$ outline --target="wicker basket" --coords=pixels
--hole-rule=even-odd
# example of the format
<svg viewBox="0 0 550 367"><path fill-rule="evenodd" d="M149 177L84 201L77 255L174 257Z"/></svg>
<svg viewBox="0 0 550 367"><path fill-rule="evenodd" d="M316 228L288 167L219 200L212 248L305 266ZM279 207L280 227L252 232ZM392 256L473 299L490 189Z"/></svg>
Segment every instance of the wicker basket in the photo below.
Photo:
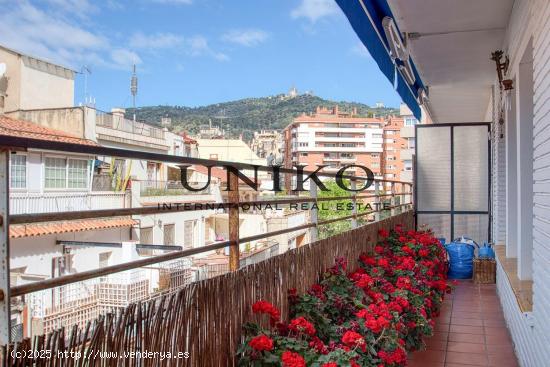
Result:
<svg viewBox="0 0 550 367"><path fill-rule="evenodd" d="M481 259L477 258L473 260L473 277L474 283L479 284L492 284L496 283L496 261L493 259Z"/></svg>

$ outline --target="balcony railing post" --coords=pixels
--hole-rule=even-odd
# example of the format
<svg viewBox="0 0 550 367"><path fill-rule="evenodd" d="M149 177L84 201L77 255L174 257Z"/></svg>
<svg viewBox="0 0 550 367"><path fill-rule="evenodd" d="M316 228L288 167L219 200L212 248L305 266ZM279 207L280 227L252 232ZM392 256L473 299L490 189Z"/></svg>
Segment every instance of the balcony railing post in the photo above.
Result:
<svg viewBox="0 0 550 367"><path fill-rule="evenodd" d="M411 183L407 186L409 187L409 199L408 201L410 205L409 204L409 209L413 209L414 207L414 190L413 183Z"/></svg>
<svg viewBox="0 0 550 367"><path fill-rule="evenodd" d="M380 183L379 181L375 181L375 196L376 194L375 201L375 206L374 208L376 211L374 215L375 222L380 220L381 199L380 201Z"/></svg>
<svg viewBox="0 0 550 367"><path fill-rule="evenodd" d="M352 213L354 216L351 220L351 227L354 229L358 227L357 216L357 200L355 191L354 191L352 197L352 204L353 208L352 209ZM350 186L352 190L355 190L357 185L355 179L350 180Z"/></svg>
<svg viewBox="0 0 550 367"><path fill-rule="evenodd" d="M8 149L0 152L0 345L4 345L10 343L10 325L11 321L10 314L10 287L9 244L9 153Z"/></svg>
<svg viewBox="0 0 550 367"><path fill-rule="evenodd" d="M232 271L238 270L240 266L239 232L239 228L240 224L239 219L239 198L238 177L236 173L229 171L229 183L228 200L231 205L228 210L229 220L229 238L230 242L229 253L229 269Z"/></svg>
<svg viewBox="0 0 550 367"><path fill-rule="evenodd" d="M310 243L314 242L318 240L318 209L317 204L318 206L317 200L311 204L310 214L311 218L311 223L315 224L315 226L311 227L310 234ZM317 199L318 195L317 186L314 181L310 180L310 187L309 189L311 198Z"/></svg>
<svg viewBox="0 0 550 367"><path fill-rule="evenodd" d="M396 215L396 210L397 209L393 208L396 204L395 193L395 183L393 182L391 182L390 191L391 189L390 206L392 207L390 210L390 216L392 216Z"/></svg>

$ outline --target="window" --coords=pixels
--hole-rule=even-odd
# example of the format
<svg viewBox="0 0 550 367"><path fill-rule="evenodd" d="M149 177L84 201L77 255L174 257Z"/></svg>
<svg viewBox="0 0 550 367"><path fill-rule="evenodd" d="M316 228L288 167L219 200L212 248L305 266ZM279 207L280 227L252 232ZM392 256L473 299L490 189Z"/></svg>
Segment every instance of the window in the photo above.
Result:
<svg viewBox="0 0 550 367"><path fill-rule="evenodd" d="M46 157L44 162L45 168L45 189L61 189L65 188L78 189L84 189L88 187L88 177L90 168L88 160L78 159L71 159L51 157Z"/></svg>
<svg viewBox="0 0 550 367"><path fill-rule="evenodd" d="M166 224L163 229L164 235L164 245L168 246L175 245L175 224Z"/></svg>
<svg viewBox="0 0 550 367"><path fill-rule="evenodd" d="M300 153L300 156L305 157L309 156L308 155L308 153Z"/></svg>
<svg viewBox="0 0 550 367"><path fill-rule="evenodd" d="M45 157L45 188L66 188L66 159L62 158Z"/></svg>
<svg viewBox="0 0 550 367"><path fill-rule="evenodd" d="M404 170L407 171L412 171L412 161L410 160L408 160L403 162L404 164Z"/></svg>
<svg viewBox="0 0 550 367"><path fill-rule="evenodd" d="M10 159L10 188L26 188L26 156L24 155L11 154Z"/></svg>
<svg viewBox="0 0 550 367"><path fill-rule="evenodd" d="M415 138L407 138L408 148L409 149L414 149L415 147Z"/></svg>
<svg viewBox="0 0 550 367"><path fill-rule="evenodd" d="M209 159L214 160L218 160L218 154L210 154L209 157Z"/></svg>
<svg viewBox="0 0 550 367"><path fill-rule="evenodd" d="M194 233L195 221L191 220L189 220L184 222L184 249L190 249L194 247Z"/></svg>
<svg viewBox="0 0 550 367"><path fill-rule="evenodd" d="M413 126L417 124L418 122L418 120L416 118L412 117L405 117L404 121L404 125L407 126Z"/></svg>
<svg viewBox="0 0 550 367"><path fill-rule="evenodd" d="M153 244L153 229L152 227L148 227L146 228L140 228L140 243L143 244Z"/></svg>
<svg viewBox="0 0 550 367"><path fill-rule="evenodd" d="M372 138L382 138L382 134L372 134Z"/></svg>
<svg viewBox="0 0 550 367"><path fill-rule="evenodd" d="M372 156L370 157L375 158L379 158L379 154L374 153L370 155Z"/></svg>
<svg viewBox="0 0 550 367"><path fill-rule="evenodd" d="M88 184L88 161L84 160L69 159L68 172L68 188L86 188Z"/></svg>
<svg viewBox="0 0 550 367"><path fill-rule="evenodd" d="M371 167L378 167L381 165L378 163L373 163L372 162Z"/></svg>
<svg viewBox="0 0 550 367"><path fill-rule="evenodd" d="M298 146L301 147L308 147L308 142L299 142Z"/></svg>
<svg viewBox="0 0 550 367"><path fill-rule="evenodd" d="M395 131L391 130L387 130L386 133L388 135L394 135Z"/></svg>

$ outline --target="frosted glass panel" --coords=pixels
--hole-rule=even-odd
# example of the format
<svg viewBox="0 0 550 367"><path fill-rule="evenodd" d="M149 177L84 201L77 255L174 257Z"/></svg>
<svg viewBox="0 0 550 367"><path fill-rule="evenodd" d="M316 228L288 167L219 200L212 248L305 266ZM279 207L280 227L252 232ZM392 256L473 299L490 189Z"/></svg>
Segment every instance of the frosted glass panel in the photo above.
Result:
<svg viewBox="0 0 550 367"><path fill-rule="evenodd" d="M450 127L417 128L417 164L416 168L417 210L422 211L446 211L451 210L451 161L450 138Z"/></svg>
<svg viewBox="0 0 550 367"><path fill-rule="evenodd" d="M454 126L454 165L454 207L455 211L488 211L488 135L486 126L463 126L465 127Z"/></svg>
<svg viewBox="0 0 550 367"><path fill-rule="evenodd" d="M417 214L417 225L420 230L424 224L433 230L434 234L438 237L444 237L450 243L451 232L450 234L451 228L451 218L450 214Z"/></svg>
<svg viewBox="0 0 550 367"><path fill-rule="evenodd" d="M455 214L454 219L454 227L455 237L459 237L463 235L470 238L474 239L477 243L481 245L484 241L488 241L488 214L482 214L481 215L475 214Z"/></svg>

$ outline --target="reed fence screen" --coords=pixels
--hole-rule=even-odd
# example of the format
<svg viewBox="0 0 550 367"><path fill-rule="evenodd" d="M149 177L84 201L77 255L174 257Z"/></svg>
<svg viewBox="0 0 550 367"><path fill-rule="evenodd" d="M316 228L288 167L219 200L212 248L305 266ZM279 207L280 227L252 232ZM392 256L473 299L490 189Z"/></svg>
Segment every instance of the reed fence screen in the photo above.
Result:
<svg viewBox="0 0 550 367"><path fill-rule="evenodd" d="M346 257L351 270L357 267L357 260L360 254L372 251L379 238L378 229L390 229L401 223L405 229L414 229L414 216L412 210L300 247L229 273L187 285L168 295L149 301L132 304L115 314L103 315L86 325L53 331L47 334L25 339L20 343L1 347L2 366L188 366L221 367L235 366L237 362L235 353L241 340L242 325L248 321L258 321L251 311L251 304L260 299L270 301L282 310L282 317L286 319L288 308L287 291L294 288L301 294L318 280L322 272L333 264L336 257Z"/></svg>

